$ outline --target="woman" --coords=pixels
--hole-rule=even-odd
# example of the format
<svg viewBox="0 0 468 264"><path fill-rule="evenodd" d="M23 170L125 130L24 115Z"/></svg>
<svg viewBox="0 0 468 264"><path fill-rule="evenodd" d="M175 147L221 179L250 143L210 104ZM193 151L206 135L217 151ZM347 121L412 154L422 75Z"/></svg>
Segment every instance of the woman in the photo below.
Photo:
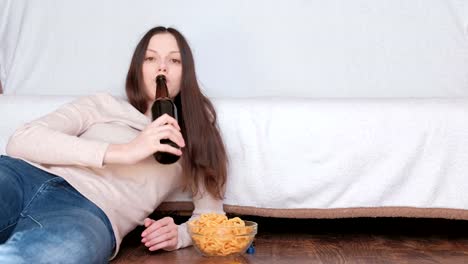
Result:
<svg viewBox="0 0 468 264"><path fill-rule="evenodd" d="M43 262L60 263L103 263L117 254L122 238L137 226L142 224L146 227L142 234L142 243L151 250L173 250L191 245L191 240L185 224L176 225L171 217L155 220L146 217L172 192L185 186L192 191L195 209L192 218L206 212L223 213L222 201L226 179L227 158L223 143L216 125L216 114L212 104L201 92L196 77L192 53L185 39L176 29L157 27L147 32L136 47L127 76L126 85L127 101L117 99L107 94L102 94L81 98L61 108L18 129L10 139L7 146L7 156L0 157L0 244L0 263L39 263ZM156 76L161 74L165 75L169 92L178 109L178 121L165 114L152 122L151 115L151 106L155 98ZM170 165L159 164L151 155L159 151L181 156L178 162ZM170 139L178 145L181 149L160 143L160 139Z"/></svg>

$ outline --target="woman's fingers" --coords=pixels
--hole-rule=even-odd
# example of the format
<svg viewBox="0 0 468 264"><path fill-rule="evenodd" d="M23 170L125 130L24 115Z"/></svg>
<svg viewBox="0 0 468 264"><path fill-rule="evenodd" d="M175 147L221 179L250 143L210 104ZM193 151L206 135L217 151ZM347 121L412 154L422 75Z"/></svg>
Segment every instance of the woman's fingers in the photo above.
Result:
<svg viewBox="0 0 468 264"><path fill-rule="evenodd" d="M177 233L174 227L163 227L158 230L151 233L145 237L146 239L145 246L150 247L162 242L173 239L177 234Z"/></svg>
<svg viewBox="0 0 468 264"><path fill-rule="evenodd" d="M133 164L143 159L148 157L154 153L159 151L163 152L167 152L178 156L182 155L182 151L179 148L185 147L185 142L176 120L168 115L164 115L154 122L150 124L135 138L129 143L127 145L126 149L127 153L131 153L128 163ZM167 144L161 144L161 139L168 139L175 143L179 147L174 147Z"/></svg>
<svg viewBox="0 0 468 264"><path fill-rule="evenodd" d="M170 224L174 224L174 222L172 218L170 217L165 217L156 221L149 218L146 218L144 222L145 226L147 227L142 233L142 237L146 237L149 234L157 230L162 227ZM149 224L149 226L146 225Z"/></svg>
<svg viewBox="0 0 468 264"><path fill-rule="evenodd" d="M152 251L164 248L169 250L173 249L177 246L178 236L178 229L172 218L166 216L165 218L155 221L149 218L145 219L144 223L147 228L142 232L142 243Z"/></svg>
<svg viewBox="0 0 468 264"><path fill-rule="evenodd" d="M149 248L150 251L154 251L160 249L173 250L176 248L178 239L179 238L175 237L173 238L159 243Z"/></svg>
<svg viewBox="0 0 468 264"><path fill-rule="evenodd" d="M182 151L180 149L173 147L168 144L160 144L159 148L158 146L158 151L170 153L175 155L180 156L182 155Z"/></svg>
<svg viewBox="0 0 468 264"><path fill-rule="evenodd" d="M153 133L156 138L160 140L163 139L169 139L175 143L180 147L184 147L185 146L185 142L180 131L176 130L173 126L169 125L165 125L154 129Z"/></svg>
<svg viewBox="0 0 468 264"><path fill-rule="evenodd" d="M179 130L181 129L176 119L175 119L167 114L164 114L152 122L151 126L158 127L164 125L169 124L173 126Z"/></svg>
<svg viewBox="0 0 468 264"><path fill-rule="evenodd" d="M145 218L144 221L144 226L146 227L150 226L154 221L155 223L155 220L149 218Z"/></svg>

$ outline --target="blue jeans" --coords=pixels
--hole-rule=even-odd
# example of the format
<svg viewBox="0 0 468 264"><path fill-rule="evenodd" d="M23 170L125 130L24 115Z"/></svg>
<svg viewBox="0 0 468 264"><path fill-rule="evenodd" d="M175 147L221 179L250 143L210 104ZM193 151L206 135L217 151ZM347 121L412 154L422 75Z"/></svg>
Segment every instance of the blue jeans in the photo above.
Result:
<svg viewBox="0 0 468 264"><path fill-rule="evenodd" d="M107 263L115 248L115 240L111 225L107 217L101 209L83 196L62 178L39 169L21 160L5 156L0 156L0 263Z"/></svg>

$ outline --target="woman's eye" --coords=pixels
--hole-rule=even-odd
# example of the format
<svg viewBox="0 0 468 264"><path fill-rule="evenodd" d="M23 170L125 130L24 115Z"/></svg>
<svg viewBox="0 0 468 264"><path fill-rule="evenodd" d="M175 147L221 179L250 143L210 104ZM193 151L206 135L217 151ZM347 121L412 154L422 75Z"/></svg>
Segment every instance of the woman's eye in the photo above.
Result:
<svg viewBox="0 0 468 264"><path fill-rule="evenodd" d="M177 63L178 64L182 62L178 59L171 59L172 64L173 63Z"/></svg>
<svg viewBox="0 0 468 264"><path fill-rule="evenodd" d="M155 60L155 58L153 57L147 57L146 56L145 61L151 62Z"/></svg>

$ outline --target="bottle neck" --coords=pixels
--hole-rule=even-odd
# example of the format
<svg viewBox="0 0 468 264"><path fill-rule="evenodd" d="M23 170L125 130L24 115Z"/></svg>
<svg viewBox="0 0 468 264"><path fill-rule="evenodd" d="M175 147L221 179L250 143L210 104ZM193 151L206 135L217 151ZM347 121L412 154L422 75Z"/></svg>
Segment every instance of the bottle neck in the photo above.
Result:
<svg viewBox="0 0 468 264"><path fill-rule="evenodd" d="M156 78L156 92L155 99L168 98L169 98L169 94L168 89L166 83L166 79L164 75L158 75Z"/></svg>

